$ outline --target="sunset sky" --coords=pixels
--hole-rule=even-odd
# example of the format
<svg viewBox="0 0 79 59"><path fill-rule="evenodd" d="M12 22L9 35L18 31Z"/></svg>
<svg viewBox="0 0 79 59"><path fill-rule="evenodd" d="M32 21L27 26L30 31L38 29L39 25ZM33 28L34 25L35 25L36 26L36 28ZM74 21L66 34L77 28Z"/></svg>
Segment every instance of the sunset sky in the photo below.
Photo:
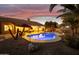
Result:
<svg viewBox="0 0 79 59"><path fill-rule="evenodd" d="M25 19L34 17L39 16L56 16L60 14L61 13L57 13L57 9L58 10L63 8L59 6L55 7L53 11L52 12L51 14L49 11L49 4L2 4L4 5L0 5L0 16L10 17L14 18ZM41 21L40 19L39 21ZM35 17L35 19L36 19L36 18ZM37 20L38 20L38 19L37 18ZM45 21L44 20L44 22L45 22Z"/></svg>

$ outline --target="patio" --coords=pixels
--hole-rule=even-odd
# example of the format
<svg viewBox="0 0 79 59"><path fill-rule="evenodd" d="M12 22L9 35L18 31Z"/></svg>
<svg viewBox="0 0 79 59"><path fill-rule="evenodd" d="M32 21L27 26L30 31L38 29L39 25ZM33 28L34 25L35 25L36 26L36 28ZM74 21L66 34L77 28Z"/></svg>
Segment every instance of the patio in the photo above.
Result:
<svg viewBox="0 0 79 59"><path fill-rule="evenodd" d="M0 44L0 54L5 55L3 54L16 55L78 55L79 54L79 50L73 49L65 45L63 41L62 40L58 42L53 43L49 43L45 44L42 43L39 50L29 53L28 48L28 44L29 42L24 39L15 40L11 39L6 39L8 40L1 41ZM37 42L36 44L38 44Z"/></svg>

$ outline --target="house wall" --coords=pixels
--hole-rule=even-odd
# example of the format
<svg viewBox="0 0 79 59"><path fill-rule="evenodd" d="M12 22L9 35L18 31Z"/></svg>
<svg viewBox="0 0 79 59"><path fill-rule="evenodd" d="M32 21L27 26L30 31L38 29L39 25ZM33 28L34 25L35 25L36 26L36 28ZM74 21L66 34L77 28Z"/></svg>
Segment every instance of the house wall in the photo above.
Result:
<svg viewBox="0 0 79 59"><path fill-rule="evenodd" d="M32 26L33 30L37 32L44 31L44 28L46 27L42 26Z"/></svg>
<svg viewBox="0 0 79 59"><path fill-rule="evenodd" d="M44 30L44 26L30 26L33 28L31 29L27 27L26 26L25 31L35 31L35 32L39 31L43 31ZM21 32L23 29L23 27L16 26L16 29L19 29Z"/></svg>
<svg viewBox="0 0 79 59"><path fill-rule="evenodd" d="M9 34L9 30L8 30L10 26L11 32L12 30L13 34L14 32L15 34L18 27L21 32L23 29L23 27L16 26L9 22L0 22L0 34ZM26 27L25 30L26 32L28 30L34 32L40 32L44 31L44 26L32 26L33 29L30 29Z"/></svg>
<svg viewBox="0 0 79 59"><path fill-rule="evenodd" d="M8 25L9 26L10 26L11 31L14 32L14 25L12 23L8 22L1 22L0 27L0 33L3 34L8 34L9 32L8 28L9 29Z"/></svg>

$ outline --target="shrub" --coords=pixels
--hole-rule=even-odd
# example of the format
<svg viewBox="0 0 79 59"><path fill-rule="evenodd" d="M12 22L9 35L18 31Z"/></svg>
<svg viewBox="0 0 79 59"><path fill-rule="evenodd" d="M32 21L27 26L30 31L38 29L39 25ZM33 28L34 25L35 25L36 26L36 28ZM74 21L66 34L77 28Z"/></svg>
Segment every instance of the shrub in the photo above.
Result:
<svg viewBox="0 0 79 59"><path fill-rule="evenodd" d="M65 36L64 38L64 42L69 46L73 48L79 49L79 36L77 35L73 36Z"/></svg>

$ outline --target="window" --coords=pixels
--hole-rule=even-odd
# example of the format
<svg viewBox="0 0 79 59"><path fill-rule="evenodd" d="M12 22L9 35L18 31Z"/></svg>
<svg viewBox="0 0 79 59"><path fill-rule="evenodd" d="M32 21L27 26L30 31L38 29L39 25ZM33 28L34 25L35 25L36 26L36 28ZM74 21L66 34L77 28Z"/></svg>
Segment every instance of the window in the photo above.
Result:
<svg viewBox="0 0 79 59"><path fill-rule="evenodd" d="M10 27L11 30L13 30L13 25L4 25L4 31L8 31Z"/></svg>

